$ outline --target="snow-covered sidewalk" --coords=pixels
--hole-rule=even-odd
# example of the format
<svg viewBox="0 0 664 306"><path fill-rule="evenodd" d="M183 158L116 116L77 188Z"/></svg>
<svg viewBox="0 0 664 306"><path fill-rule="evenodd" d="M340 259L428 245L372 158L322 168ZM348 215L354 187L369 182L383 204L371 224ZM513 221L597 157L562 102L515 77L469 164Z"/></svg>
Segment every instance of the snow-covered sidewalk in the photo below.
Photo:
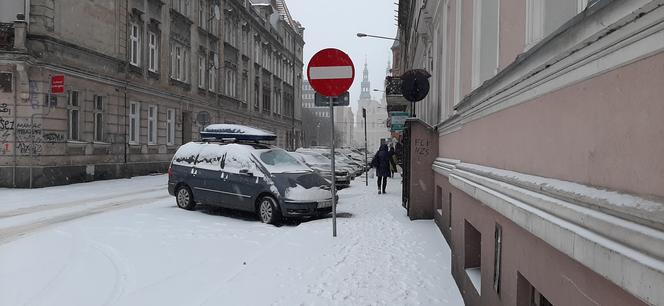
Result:
<svg viewBox="0 0 664 306"><path fill-rule="evenodd" d="M450 250L432 221L409 221L400 203L400 179L389 180L387 195L377 195L374 180L366 188L362 179L357 179L351 187L340 192L338 238L331 237L331 218L275 227L252 220L250 215L203 207L193 212L177 208L171 198L140 206L112 211L58 224L0 246L0 305L350 305L464 305L450 271Z"/></svg>

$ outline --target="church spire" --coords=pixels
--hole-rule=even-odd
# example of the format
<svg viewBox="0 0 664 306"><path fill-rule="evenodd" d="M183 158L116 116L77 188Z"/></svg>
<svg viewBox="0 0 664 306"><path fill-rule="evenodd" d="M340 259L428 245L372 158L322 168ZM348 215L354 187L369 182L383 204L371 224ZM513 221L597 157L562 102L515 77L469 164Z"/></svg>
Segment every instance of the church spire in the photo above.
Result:
<svg viewBox="0 0 664 306"><path fill-rule="evenodd" d="M363 73L363 80L361 84L361 89L360 100L371 100L371 88L370 84L369 77L368 65L366 55L365 57L365 61Z"/></svg>

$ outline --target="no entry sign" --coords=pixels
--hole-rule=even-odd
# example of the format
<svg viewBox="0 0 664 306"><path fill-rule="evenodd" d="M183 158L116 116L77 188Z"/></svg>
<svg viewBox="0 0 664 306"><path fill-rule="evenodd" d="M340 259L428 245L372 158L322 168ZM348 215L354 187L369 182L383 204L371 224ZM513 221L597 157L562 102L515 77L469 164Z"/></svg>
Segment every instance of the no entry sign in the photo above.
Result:
<svg viewBox="0 0 664 306"><path fill-rule="evenodd" d="M328 48L318 52L313 56L308 65L307 72L307 76L310 84L315 91L324 96L331 97L336 97L345 93L351 86L354 80L355 72L353 62L347 54L340 50L332 48Z"/></svg>

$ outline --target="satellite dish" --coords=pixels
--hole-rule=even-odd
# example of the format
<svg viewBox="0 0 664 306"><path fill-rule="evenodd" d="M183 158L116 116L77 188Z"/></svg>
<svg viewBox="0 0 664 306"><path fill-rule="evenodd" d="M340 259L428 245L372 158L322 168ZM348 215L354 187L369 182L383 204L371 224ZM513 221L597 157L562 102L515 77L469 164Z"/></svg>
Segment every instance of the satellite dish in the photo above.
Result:
<svg viewBox="0 0 664 306"><path fill-rule="evenodd" d="M220 20L220 10L218 5L215 5L214 8L214 16L215 20Z"/></svg>

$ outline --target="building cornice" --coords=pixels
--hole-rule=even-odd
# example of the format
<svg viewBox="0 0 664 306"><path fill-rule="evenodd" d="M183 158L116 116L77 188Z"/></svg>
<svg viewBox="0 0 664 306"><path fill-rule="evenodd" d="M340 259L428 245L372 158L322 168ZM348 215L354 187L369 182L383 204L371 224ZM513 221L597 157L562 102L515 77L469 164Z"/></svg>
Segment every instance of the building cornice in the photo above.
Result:
<svg viewBox="0 0 664 306"><path fill-rule="evenodd" d="M523 174L516 172L464 163L456 160L438 158L433 165L434 172L448 177L450 184L474 198L556 249L584 265L649 304L657 304L664 299L664 244L664 200L643 198L570 182Z"/></svg>

